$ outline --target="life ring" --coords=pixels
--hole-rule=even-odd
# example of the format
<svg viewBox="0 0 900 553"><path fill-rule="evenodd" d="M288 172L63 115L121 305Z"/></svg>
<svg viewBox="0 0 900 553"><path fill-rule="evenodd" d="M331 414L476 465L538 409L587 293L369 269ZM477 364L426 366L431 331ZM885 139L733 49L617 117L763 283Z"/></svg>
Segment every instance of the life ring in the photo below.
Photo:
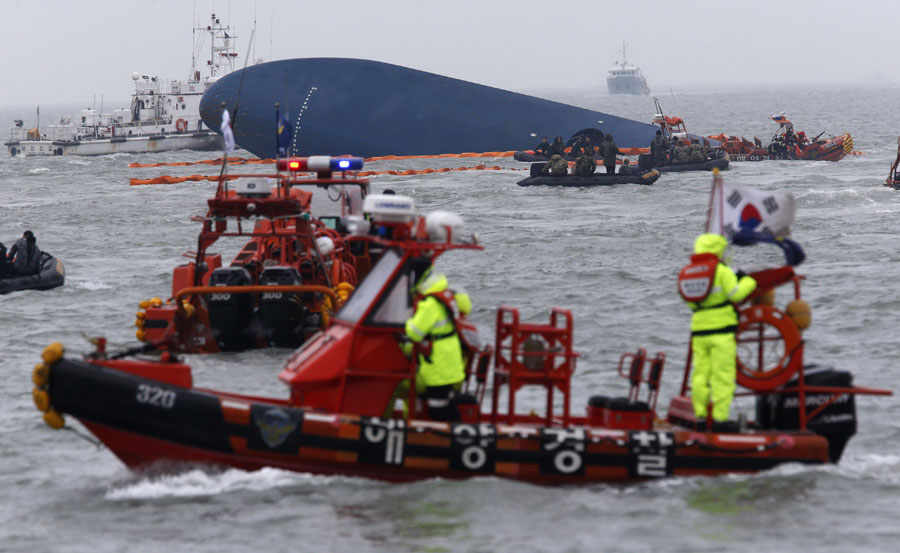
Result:
<svg viewBox="0 0 900 553"><path fill-rule="evenodd" d="M738 346L737 365L737 383L745 388L762 392L769 391L788 382L799 369L802 362L801 348L802 338L799 330L794 322L778 309L767 305L753 305L741 311L737 335ZM742 359L742 353L747 353L746 360Z"/></svg>
<svg viewBox="0 0 900 553"><path fill-rule="evenodd" d="M178 132L185 132L187 129L188 125L186 120L180 118L176 120L175 125Z"/></svg>

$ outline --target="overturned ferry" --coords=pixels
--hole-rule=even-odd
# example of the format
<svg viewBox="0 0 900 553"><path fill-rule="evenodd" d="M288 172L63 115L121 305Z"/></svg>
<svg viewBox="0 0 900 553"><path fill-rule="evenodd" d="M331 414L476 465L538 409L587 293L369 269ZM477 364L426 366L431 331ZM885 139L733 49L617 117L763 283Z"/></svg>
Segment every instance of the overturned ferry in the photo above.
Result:
<svg viewBox="0 0 900 553"><path fill-rule="evenodd" d="M259 397L195 386L191 369L168 350L157 357L128 359L99 349L81 358L67 356L59 342L47 347L32 373L34 402L50 427L62 428L67 414L79 420L129 467L138 468L165 461L211 463L251 470L265 467L401 481L438 477L459 478L489 475L543 484L632 481L666 477L761 471L783 463L836 463L857 426L855 395L891 393L853 386L851 373L805 364L802 324L762 298L782 284L799 299L801 278L788 266L757 272L757 300L741 309L738 340L751 355L738 361L738 382L744 394L757 397L756 419L720 428L703 426L695 419L690 396L690 360L680 378L681 386L666 408L656 408L665 366L665 353L650 355L642 348L622 356L617 369L628 385L612 397L595 395L579 410L570 406L578 356L573 347L574 320L568 310L553 308L547 323L527 322L513 306L498 308L494 345L478 345L476 329L462 315L455 318L456 329L467 346L467 375L457 400L461 421L431 421L415 395L416 356L406 357L397 342L415 300L409 292L422 256L438 256L447 251L482 249L476 240L465 237L461 219L452 214L434 213L424 218L416 216L409 201L385 195L370 215L371 223L387 230L379 240L385 251L326 329L312 337L290 357L278 377L289 388L286 397ZM542 388L545 400L543 412L522 408L516 394L525 387ZM410 382L407 395L396 391L402 381Z"/></svg>
<svg viewBox="0 0 900 553"><path fill-rule="evenodd" d="M262 63L228 74L206 90L199 109L205 125L220 129L223 102L234 116L233 130L237 144L262 158L276 157L278 127L289 130L284 155L308 155L314 153L370 157L389 155L435 155L449 153L523 150L534 146L541 136L570 136L593 128L614 135L621 147L646 147L657 129L651 125L604 113L400 66L368 60L341 58L303 58ZM275 117L275 103L288 115L282 124Z"/></svg>

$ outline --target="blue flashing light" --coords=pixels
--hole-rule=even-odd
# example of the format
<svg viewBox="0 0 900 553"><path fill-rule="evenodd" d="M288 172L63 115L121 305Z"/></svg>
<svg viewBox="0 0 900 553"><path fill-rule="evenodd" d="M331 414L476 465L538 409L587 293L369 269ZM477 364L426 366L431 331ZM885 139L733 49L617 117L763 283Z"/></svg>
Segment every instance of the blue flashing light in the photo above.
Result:
<svg viewBox="0 0 900 553"><path fill-rule="evenodd" d="M332 158L330 164L331 171L342 171L361 170L364 165L364 160L360 157L343 157L339 158Z"/></svg>

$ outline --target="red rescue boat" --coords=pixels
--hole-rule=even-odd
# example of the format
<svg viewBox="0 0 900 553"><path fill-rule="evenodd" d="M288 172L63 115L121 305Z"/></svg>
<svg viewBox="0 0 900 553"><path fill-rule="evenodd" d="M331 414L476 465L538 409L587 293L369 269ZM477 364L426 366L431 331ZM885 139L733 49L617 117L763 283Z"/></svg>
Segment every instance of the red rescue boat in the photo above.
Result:
<svg viewBox="0 0 900 553"><path fill-rule="evenodd" d="M853 138L849 133L822 139L824 132L810 140L803 131L794 134L793 125L783 114L769 116L772 120L779 124L779 128L768 145L764 146L756 136L752 141L742 137L722 134L709 136L709 138L719 140L732 161L798 160L838 161L853 151Z"/></svg>
<svg viewBox="0 0 900 553"><path fill-rule="evenodd" d="M182 352L201 353L258 348L272 345L294 347L327 325L329 317L344 302L373 263L366 236L351 236L348 227L362 220L363 204L369 189L368 180L354 175L364 165L361 158L318 157L278 159L278 174L234 175L233 185L222 180L214 198L208 200L208 213L192 218L202 224L196 251L184 254L192 260L173 269L171 297L164 302L160 297L141 302L136 322L138 338L150 347ZM229 264L224 266L221 254L208 251L221 238L245 237L247 241Z"/></svg>
<svg viewBox="0 0 900 553"><path fill-rule="evenodd" d="M212 463L252 470L264 467L402 481L434 477L457 478L490 475L546 484L631 481L655 478L759 471L790 462L815 464L836 462L856 428L856 394L890 394L890 391L854 387L850 373L806 365L799 322L766 300L777 286L785 286L799 299L801 278L788 266L755 273L759 287L740 315L738 383L745 394L757 397L756 419L712 428L697 427L689 395L690 359L684 371L681 387L664 412L656 407L666 357L661 352L652 356L642 349L621 356L617 369L629 385L621 397L593 396L583 409L570 409L571 388L578 356L573 347L573 318L568 310L554 308L546 324L524 322L515 307L498 308L494 345L477 346L477 330L462 317L456 328L467 337L467 377L458 400L462 421L449 423L429 420L410 387L405 409L394 393L401 380L416 381L415 361L403 355L397 341L414 300L409 294L414 259L460 249L481 249L476 240L464 240L459 216L443 213L416 218L409 199L382 195L384 201L370 210L372 223L385 231L376 240L385 251L331 322L295 352L278 376L290 390L286 398L259 397L195 387L190 368L169 351L154 359L128 359L106 352L103 344L82 359L66 358L60 344L49 345L33 372L35 402L48 425L62 427L65 414L77 418L130 468L166 461ZM516 395L523 387L542 387L547 399L542 413L522 410Z"/></svg>

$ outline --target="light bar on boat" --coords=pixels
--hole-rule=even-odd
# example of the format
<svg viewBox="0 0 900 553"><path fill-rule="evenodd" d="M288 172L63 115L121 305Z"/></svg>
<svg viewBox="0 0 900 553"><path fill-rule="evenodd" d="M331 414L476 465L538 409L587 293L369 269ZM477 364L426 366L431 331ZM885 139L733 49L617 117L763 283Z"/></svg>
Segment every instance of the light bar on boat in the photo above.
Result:
<svg viewBox="0 0 900 553"><path fill-rule="evenodd" d="M292 172L309 171L323 172L361 170L365 164L363 158L355 157L309 156L311 157L294 157L277 160L277 169L280 171L288 171Z"/></svg>

